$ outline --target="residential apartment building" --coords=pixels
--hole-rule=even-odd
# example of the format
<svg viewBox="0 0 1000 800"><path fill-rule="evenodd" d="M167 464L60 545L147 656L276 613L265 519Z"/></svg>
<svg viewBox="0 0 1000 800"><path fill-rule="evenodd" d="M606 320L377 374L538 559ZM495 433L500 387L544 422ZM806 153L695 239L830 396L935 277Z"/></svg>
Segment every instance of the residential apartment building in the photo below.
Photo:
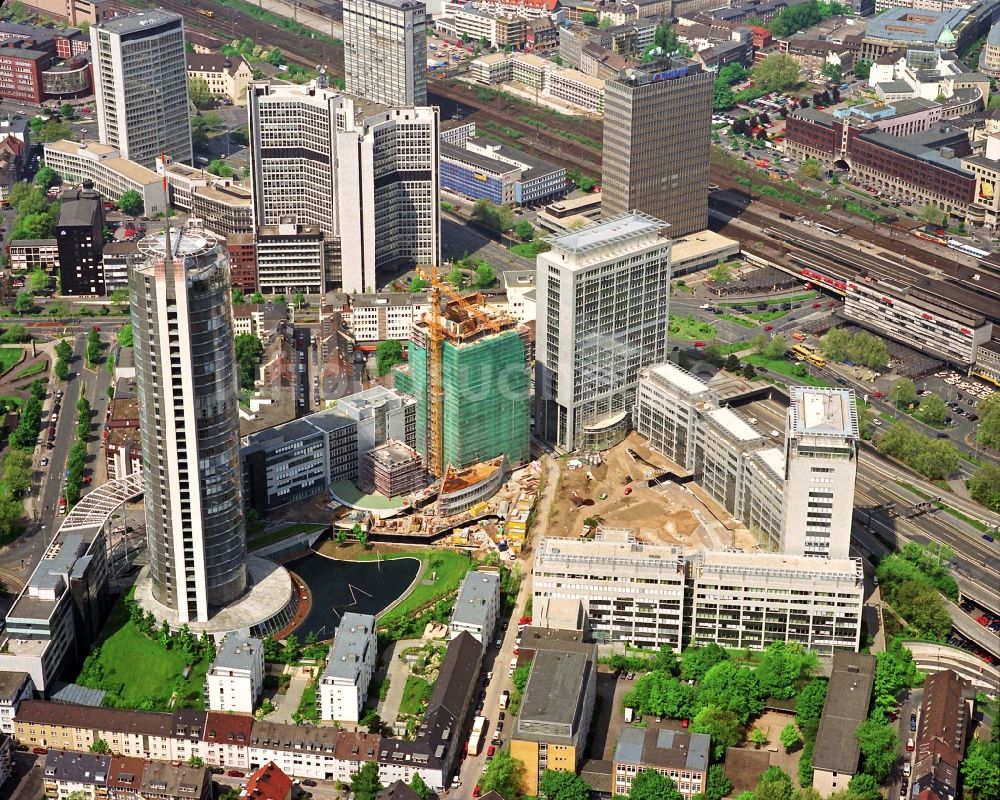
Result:
<svg viewBox="0 0 1000 800"><path fill-rule="evenodd" d="M342 616L329 652L325 668L319 680L318 695L320 718L325 721L359 722L377 658L376 625L374 616L348 612Z"/></svg>
<svg viewBox="0 0 1000 800"><path fill-rule="evenodd" d="M860 724L868 717L874 683L875 658L869 654L839 651L833 654L833 664L813 754L813 785L822 797L844 790L859 768L860 748L855 734Z"/></svg>
<svg viewBox="0 0 1000 800"><path fill-rule="evenodd" d="M545 538L538 544L533 567L535 603L539 605L547 599L578 599L584 606L587 636L594 641L655 648L667 646L679 652L684 640L685 608L685 560L680 550L670 546L639 543L630 531L605 529L592 539Z"/></svg>
<svg viewBox="0 0 1000 800"><path fill-rule="evenodd" d="M187 53L186 67L188 79L204 81L210 94L216 97L225 98L237 105L246 105L248 87L253 78L253 70L248 61L240 55L228 56L219 53Z"/></svg>
<svg viewBox="0 0 1000 800"><path fill-rule="evenodd" d="M12 240L7 247L8 262L12 273L26 273L40 268L49 274L53 274L58 270L59 262L57 239L37 239L35 240Z"/></svg>
<svg viewBox="0 0 1000 800"><path fill-rule="evenodd" d="M325 278L314 292L337 284L348 293L374 290L377 270L403 263L427 266L440 263L438 164L438 109L423 106L383 109L328 89L323 76L308 86L252 84L250 95L250 145L256 226L299 224L317 230L324 239ZM259 272L261 291L284 291L275 280L265 286L263 270ZM317 265L311 259L308 266L312 273ZM258 260L263 261L258 241Z"/></svg>
<svg viewBox="0 0 1000 800"><path fill-rule="evenodd" d="M395 293L351 295L349 311L342 316L348 328L357 343L376 342L392 339L403 341L409 341L413 324L429 310L427 294ZM442 172L446 168L442 162Z"/></svg>
<svg viewBox="0 0 1000 800"><path fill-rule="evenodd" d="M713 76L694 62L666 58L653 63L627 68L605 84L602 195L602 212L607 218L637 210L670 224L670 235L675 238L707 228L707 197Z"/></svg>
<svg viewBox="0 0 1000 800"><path fill-rule="evenodd" d="M427 106L426 33L427 6L418 0L345 0L343 8L345 90L350 94L389 106Z"/></svg>
<svg viewBox="0 0 1000 800"><path fill-rule="evenodd" d="M213 711L252 714L263 689L264 665L263 640L231 633L224 638L206 675L206 706Z"/></svg>
<svg viewBox="0 0 1000 800"><path fill-rule="evenodd" d="M757 552L709 552L691 558L690 577L693 589L690 595L690 644L703 645L713 642L727 648L763 649L774 641L797 642L821 655L829 655L838 649L857 650L859 646L864 593L861 559L830 559Z"/></svg>
<svg viewBox="0 0 1000 800"><path fill-rule="evenodd" d="M607 448L623 438L629 428L641 368L666 360L671 246L665 223L642 213L627 213L550 238L551 249L537 257L536 299L537 307L535 405L536 432L562 450Z"/></svg>
<svg viewBox="0 0 1000 800"><path fill-rule="evenodd" d="M414 448L416 440L416 404L414 400L393 390L378 386L338 400L337 406L244 437L240 453L247 506L264 513L277 507L313 496L342 480L358 481L361 459L367 452L389 440L400 441Z"/></svg>
<svg viewBox="0 0 1000 800"><path fill-rule="evenodd" d="M847 559L850 551L852 515L844 511L853 507L860 435L857 410L853 389L819 389L797 386L792 387L786 427L786 481L790 489L786 493L781 552L790 555L817 556L834 559Z"/></svg>
<svg viewBox="0 0 1000 800"><path fill-rule="evenodd" d="M675 786L685 800L691 800L692 796L703 792L707 782L711 740L706 734L677 731L655 727L642 728L627 726L622 729L617 742L611 771L613 795L628 796L635 775L646 770L652 770L672 780Z"/></svg>
<svg viewBox="0 0 1000 800"><path fill-rule="evenodd" d="M449 637L454 638L463 632L467 632L483 644L484 649L490 646L499 616L500 608L500 574L496 572L473 570L466 574L460 587L449 625Z"/></svg>
<svg viewBox="0 0 1000 800"><path fill-rule="evenodd" d="M13 719L21 702L32 698L34 694L34 684L29 673L17 671L15 672L0 672L0 734L8 737L14 733Z"/></svg>
<svg viewBox="0 0 1000 800"><path fill-rule="evenodd" d="M510 737L510 755L524 764L524 789L526 794L538 795L541 775L547 770L575 772L582 759L593 712L596 693L597 645L583 643L575 633L566 632L566 637L555 636L528 640L531 652L531 669L519 712Z"/></svg>
<svg viewBox="0 0 1000 800"><path fill-rule="evenodd" d="M66 140L43 144L43 159L46 165L55 170L65 181L79 183L86 181L93 182L95 190L108 200L117 202L126 191L135 190L142 196L144 215L151 216L165 212L168 207L167 196L163 189L162 180L155 172L122 157L119 149L95 142L78 143Z"/></svg>
<svg viewBox="0 0 1000 800"><path fill-rule="evenodd" d="M104 215L103 201L96 191L75 189L61 192L59 216L56 228L56 239L59 256L60 292L65 295L76 296L105 294L103 271Z"/></svg>
<svg viewBox="0 0 1000 800"><path fill-rule="evenodd" d="M180 15L159 9L136 11L114 17L92 26L90 31L97 116L101 143L119 150L122 157L150 169L154 168L157 156L165 152L175 161L191 163L193 154L188 103L188 84L183 19Z"/></svg>
<svg viewBox="0 0 1000 800"><path fill-rule="evenodd" d="M234 339L227 257L219 239L201 228L169 230L142 240L139 247L147 260L130 275L130 304L133 312L136 376L143 454L144 491L153 599L177 614L178 623L205 622L248 589L246 537L239 459L239 422ZM186 492L192 468L201 491Z"/></svg>
<svg viewBox="0 0 1000 800"><path fill-rule="evenodd" d="M82 796L90 800L112 797L139 798L146 800L210 800L212 796L212 779L208 768L145 762L141 759L54 749L49 749L41 769L46 800L58 800L71 796Z"/></svg>
<svg viewBox="0 0 1000 800"><path fill-rule="evenodd" d="M249 774L245 787L240 794L241 800L290 800L294 783L274 762L270 762Z"/></svg>
<svg viewBox="0 0 1000 800"><path fill-rule="evenodd" d="M918 715L913 768L911 778L914 793L919 796L928 791L938 798L952 798L958 796L959 772L965 753L973 708L974 692L969 682L949 669L928 676L924 684L924 691Z"/></svg>

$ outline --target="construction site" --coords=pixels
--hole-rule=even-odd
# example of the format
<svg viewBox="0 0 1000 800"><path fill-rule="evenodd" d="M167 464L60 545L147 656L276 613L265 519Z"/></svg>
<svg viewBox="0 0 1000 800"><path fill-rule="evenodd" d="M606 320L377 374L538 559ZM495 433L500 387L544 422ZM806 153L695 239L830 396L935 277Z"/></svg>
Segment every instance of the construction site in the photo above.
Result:
<svg viewBox="0 0 1000 800"><path fill-rule="evenodd" d="M740 548L748 551L758 549L756 537L697 485L685 470L648 447L643 437L632 431L622 443L599 455L557 460L558 482L546 517L538 520L546 536L577 537L592 534L598 526L634 529L640 541L676 546L686 550Z"/></svg>

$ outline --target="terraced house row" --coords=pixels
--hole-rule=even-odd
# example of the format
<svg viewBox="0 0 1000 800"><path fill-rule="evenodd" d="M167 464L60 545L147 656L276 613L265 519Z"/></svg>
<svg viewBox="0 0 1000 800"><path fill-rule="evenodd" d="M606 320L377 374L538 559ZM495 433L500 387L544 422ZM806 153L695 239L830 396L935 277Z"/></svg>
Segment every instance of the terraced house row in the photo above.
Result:
<svg viewBox="0 0 1000 800"><path fill-rule="evenodd" d="M415 741L397 740L375 734L349 732L329 727L272 723L242 714L181 710L170 713L138 711L31 700L21 702L14 717L14 738L31 749L58 749L86 753L97 740L104 740L116 756L180 763L199 756L207 766L245 771L254 770L272 761L288 775L299 778L347 781L366 761L378 763L381 782L387 785L396 780L410 781L414 774L420 774L429 787L444 787L457 766L482 660L482 645L467 632L451 640L421 728Z"/></svg>

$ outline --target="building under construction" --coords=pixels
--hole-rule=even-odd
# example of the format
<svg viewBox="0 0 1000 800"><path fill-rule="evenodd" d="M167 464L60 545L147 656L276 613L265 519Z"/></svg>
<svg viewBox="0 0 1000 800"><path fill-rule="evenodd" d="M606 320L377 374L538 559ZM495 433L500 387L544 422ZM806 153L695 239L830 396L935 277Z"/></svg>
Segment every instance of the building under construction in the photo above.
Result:
<svg viewBox="0 0 1000 800"><path fill-rule="evenodd" d="M440 342L440 374L439 405L441 465L462 468L504 455L511 466L522 465L530 459L530 407L529 374L526 359L526 338L530 333L514 319L491 314L483 309L481 296L473 295L463 299L454 299L443 305L439 318ZM417 401L417 448L427 459L434 449L429 405L436 395L432 373L430 322L425 319L415 324L409 349L408 366L397 371L395 387L414 396Z"/></svg>

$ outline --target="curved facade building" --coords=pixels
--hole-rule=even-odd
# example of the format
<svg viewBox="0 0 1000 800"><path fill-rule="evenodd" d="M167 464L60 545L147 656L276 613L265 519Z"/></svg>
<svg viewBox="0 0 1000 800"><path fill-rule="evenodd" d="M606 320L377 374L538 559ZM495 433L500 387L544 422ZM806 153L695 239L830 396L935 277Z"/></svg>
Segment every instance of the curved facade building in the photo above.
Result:
<svg viewBox="0 0 1000 800"><path fill-rule="evenodd" d="M146 520L153 596L161 604L177 611L179 623L206 622L215 612L242 596L247 588L247 554L239 459L238 395L228 262L222 241L207 231L190 228L156 234L139 242L146 261L130 273L130 288L145 489Z"/></svg>

